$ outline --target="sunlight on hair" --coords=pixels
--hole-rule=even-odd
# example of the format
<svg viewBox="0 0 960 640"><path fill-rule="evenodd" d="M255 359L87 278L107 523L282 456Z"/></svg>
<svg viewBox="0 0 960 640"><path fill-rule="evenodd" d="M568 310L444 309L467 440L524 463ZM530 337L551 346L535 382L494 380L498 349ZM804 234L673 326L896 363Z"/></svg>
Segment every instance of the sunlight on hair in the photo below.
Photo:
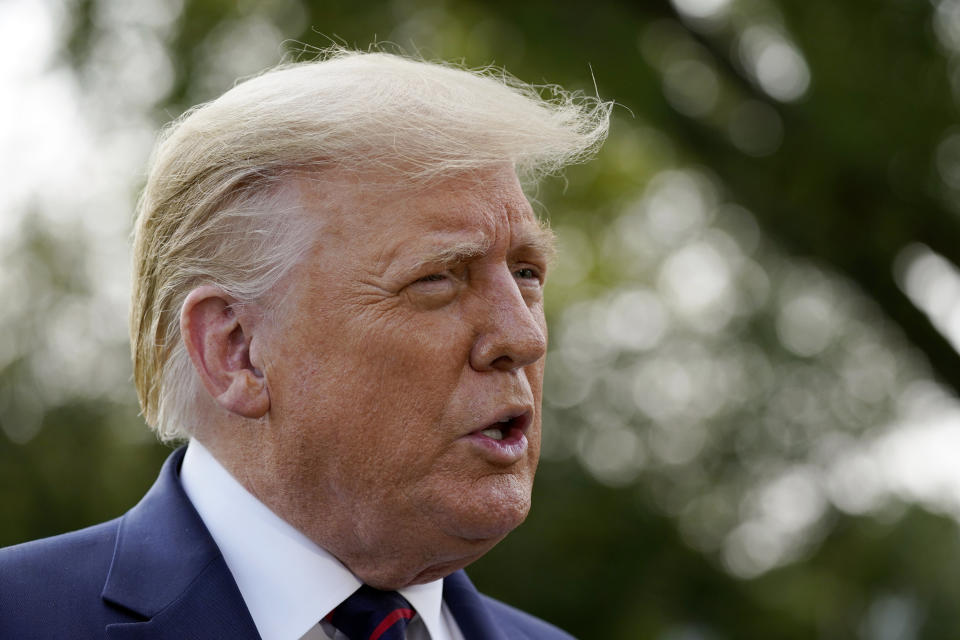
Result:
<svg viewBox="0 0 960 640"><path fill-rule="evenodd" d="M322 194L325 171L356 172L370 189L415 188L463 172L508 162L527 185L590 157L606 137L612 103L552 86L530 86L493 67L471 71L449 63L434 63L376 51L364 53L333 46L311 62L283 64L242 82L215 100L191 109L166 128L156 148L138 209L134 248L133 300L130 325L135 380L145 418L164 440L182 439L191 433L196 384L179 331L179 310L187 293L200 283L214 283L239 302L267 302L265 297L310 247L317 222L296 185L306 184Z"/></svg>

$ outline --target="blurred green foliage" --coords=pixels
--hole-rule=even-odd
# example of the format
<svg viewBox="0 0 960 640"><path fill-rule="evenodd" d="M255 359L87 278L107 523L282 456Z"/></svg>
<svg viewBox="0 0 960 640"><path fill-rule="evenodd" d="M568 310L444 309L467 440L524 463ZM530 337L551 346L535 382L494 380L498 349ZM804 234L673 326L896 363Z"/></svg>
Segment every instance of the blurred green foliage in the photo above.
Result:
<svg viewBox="0 0 960 640"><path fill-rule="evenodd" d="M960 627L957 523L893 495L856 508L818 484L836 453L903 416L904 390L935 379L954 393L960 389L960 357L896 285L893 266L904 247L919 241L960 265L957 194L941 151L957 120L957 9L955 1L710 0L643 3L615 0L579 3L448 0L339 1L75 0L55 5L65 13L59 56L96 106L88 115L102 129L120 128L116 114L138 108L153 128L285 56L306 58L332 42L364 48L374 42L474 66L496 63L526 81L558 84L617 101L611 137L597 161L545 182L533 195L559 232L565 262L550 290L553 377L547 390L545 453L529 521L470 570L479 588L587 638L698 640L726 638L953 638ZM8 287L19 286L18 305L0 315L0 464L0 546L61 532L121 515L144 493L169 449L153 442L137 414L131 389L117 389L129 375L122 335L99 341L96 366L111 392L88 392L76 381L57 386L64 364L50 344L64 310L94 295L82 264L97 252L96 239L50 223L41 209L26 219L17 241L2 248ZM781 485L777 507L808 514L766 552L756 532L770 517L764 491ZM131 211L141 173L131 168L126 189ZM794 324L811 312L822 324Z"/></svg>

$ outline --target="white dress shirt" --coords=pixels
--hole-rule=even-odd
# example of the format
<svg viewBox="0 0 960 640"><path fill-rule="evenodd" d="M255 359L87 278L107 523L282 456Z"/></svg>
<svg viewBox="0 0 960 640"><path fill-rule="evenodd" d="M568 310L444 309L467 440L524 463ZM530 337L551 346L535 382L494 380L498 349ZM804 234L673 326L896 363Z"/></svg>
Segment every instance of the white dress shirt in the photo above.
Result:
<svg viewBox="0 0 960 640"><path fill-rule="evenodd" d="M274 513L238 483L198 441L191 439L182 464L180 478L185 491L219 548L263 640L339 640L344 637L330 625L319 621L361 586L361 581L333 556ZM418 612L407 628L407 640L464 640L449 609L442 601L442 579L398 590Z"/></svg>

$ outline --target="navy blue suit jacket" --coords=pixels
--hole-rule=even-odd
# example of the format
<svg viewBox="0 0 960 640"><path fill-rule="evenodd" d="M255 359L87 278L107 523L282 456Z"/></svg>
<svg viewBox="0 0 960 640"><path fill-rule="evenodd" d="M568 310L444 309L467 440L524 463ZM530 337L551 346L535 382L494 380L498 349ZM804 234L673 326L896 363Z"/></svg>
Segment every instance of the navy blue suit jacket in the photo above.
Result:
<svg viewBox="0 0 960 640"><path fill-rule="evenodd" d="M28 640L107 638L114 640L155 639L178 640L224 638L235 640L260 638L221 553L181 487L178 473L185 449L180 449L168 458L157 481L141 501L121 518L78 531L0 550L0 638ZM444 579L443 597L467 640L570 640L570 636L540 620L478 593L462 570Z"/></svg>

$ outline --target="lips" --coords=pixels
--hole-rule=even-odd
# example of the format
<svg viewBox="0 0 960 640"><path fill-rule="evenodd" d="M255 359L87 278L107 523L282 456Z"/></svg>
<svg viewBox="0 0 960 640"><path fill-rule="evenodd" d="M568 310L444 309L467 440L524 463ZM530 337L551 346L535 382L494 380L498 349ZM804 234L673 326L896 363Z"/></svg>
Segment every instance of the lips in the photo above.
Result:
<svg viewBox="0 0 960 640"><path fill-rule="evenodd" d="M526 435L532 423L534 414L532 409L524 407L503 411L482 427L467 434L463 441L471 444L475 452L488 462L496 466L508 467L526 458L529 444Z"/></svg>
<svg viewBox="0 0 960 640"><path fill-rule="evenodd" d="M494 441L508 443L519 441L524 435L531 421L531 413L529 410L520 412L511 412L480 430L473 432L477 435Z"/></svg>

